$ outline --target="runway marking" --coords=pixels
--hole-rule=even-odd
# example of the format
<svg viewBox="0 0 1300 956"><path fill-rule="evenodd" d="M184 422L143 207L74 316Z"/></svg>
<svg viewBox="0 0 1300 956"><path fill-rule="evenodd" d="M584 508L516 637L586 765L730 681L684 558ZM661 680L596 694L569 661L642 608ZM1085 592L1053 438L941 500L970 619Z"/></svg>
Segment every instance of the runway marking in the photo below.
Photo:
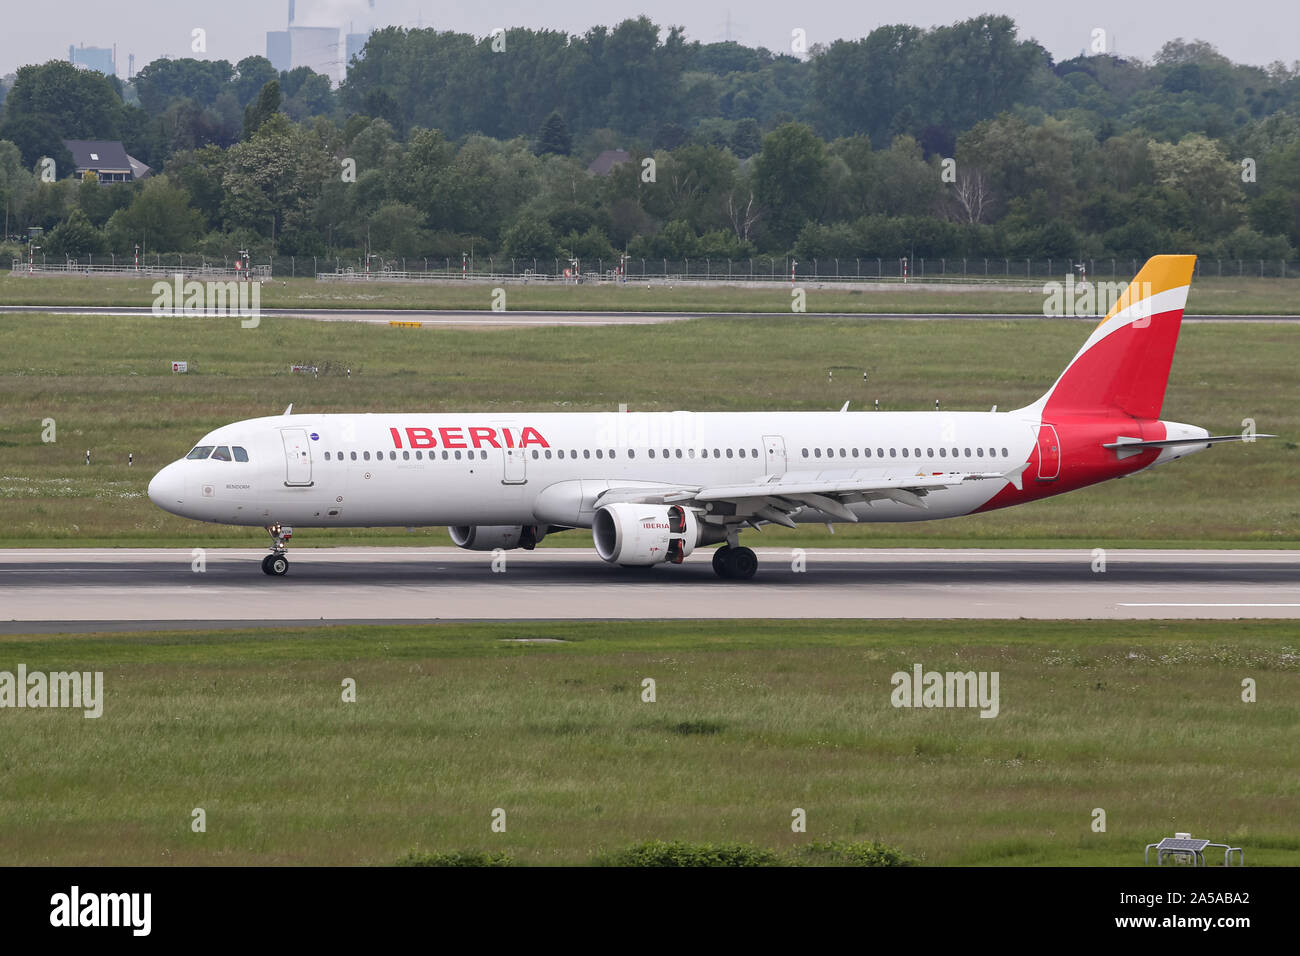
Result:
<svg viewBox="0 0 1300 956"><path fill-rule="evenodd" d="M1248 608L1295 608L1300 607L1300 603L1288 603L1242 602L1240 603L1121 603L1116 606L1123 607L1159 607L1182 608L1205 608L1216 607L1235 608L1239 607Z"/></svg>

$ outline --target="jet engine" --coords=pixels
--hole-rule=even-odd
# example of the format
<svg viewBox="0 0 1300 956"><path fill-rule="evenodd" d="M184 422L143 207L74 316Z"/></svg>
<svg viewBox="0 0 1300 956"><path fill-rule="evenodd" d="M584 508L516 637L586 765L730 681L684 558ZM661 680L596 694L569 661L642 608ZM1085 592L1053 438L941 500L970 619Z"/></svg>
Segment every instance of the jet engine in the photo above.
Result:
<svg viewBox="0 0 1300 956"><path fill-rule="evenodd" d="M510 550L518 548L532 550L545 535L545 529L535 526L453 526L448 529L453 543L464 550L479 551Z"/></svg>
<svg viewBox="0 0 1300 956"><path fill-rule="evenodd" d="M647 566L663 562L680 563L699 545L722 539L726 535L721 530L701 524L692 510L678 505L652 505L620 502L599 507L593 517L593 538L597 553L604 561L626 566Z"/></svg>

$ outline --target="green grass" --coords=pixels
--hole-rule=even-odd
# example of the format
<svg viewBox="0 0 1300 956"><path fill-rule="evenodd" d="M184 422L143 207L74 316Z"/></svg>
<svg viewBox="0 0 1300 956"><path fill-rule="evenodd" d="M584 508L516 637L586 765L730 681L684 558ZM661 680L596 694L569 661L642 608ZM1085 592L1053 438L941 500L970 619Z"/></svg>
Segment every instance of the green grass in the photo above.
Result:
<svg viewBox="0 0 1300 956"><path fill-rule="evenodd" d="M632 282L622 285L574 285L505 283L509 310L763 312L790 313L791 287L780 280L767 288L679 285L671 287ZM819 288L814 280L804 280L808 312L1042 313L1044 278L990 289L944 289L907 287L896 283L870 284L858 289ZM263 308L297 308L492 309L492 285L484 283L350 283L274 278L260 289ZM33 277L0 274L0 304L149 306L153 301L152 284L160 280L111 277ZM1300 314L1300 283L1293 279L1204 277L1194 280L1188 303L1189 314ZM1126 281L1130 276L1098 277L1102 281Z"/></svg>
<svg viewBox="0 0 1300 956"><path fill-rule="evenodd" d="M0 545L264 545L264 532L194 523L163 513L144 496L149 477L216 425L278 412L291 402L301 411L461 410L499 412L612 410L625 400L635 410L835 409L848 399L858 408L927 409L939 398L946 409L1014 408L1041 395L1081 344L1087 329L1068 320L929 323L781 317L703 319L657 326L493 330L417 329L265 318L258 329L241 330L237 320L42 316L0 316ZM1221 447L1130 479L1018 508L948 521L838 527L833 537L820 526L753 535L760 544L843 546L1144 546L1293 547L1300 538L1300 498L1295 493L1300 409L1295 400L1300 326L1208 323L1184 327L1165 406L1164 416L1226 433L1239 432L1245 417L1283 440ZM449 544L443 529L303 531L294 544ZM319 379L288 374L295 361L320 366ZM544 544L582 545L584 535L551 536ZM41 441L45 418L55 418L57 442ZM191 362L190 375L170 374L173 358Z"/></svg>
<svg viewBox="0 0 1300 956"><path fill-rule="evenodd" d="M592 863L648 840L748 846L818 863L840 853L862 858L872 840L927 865L1141 865L1143 846L1180 830L1245 847L1250 865L1300 865L1295 810L1300 793L1300 750L1289 745L1300 717L1300 646L1295 622L789 622L496 624L0 637L0 670L103 670L106 702L98 721L64 710L0 710L0 864L390 864L505 854L516 865ZM894 709L889 677L916 664L935 670L998 670L1001 715L983 720L975 710ZM1258 703L1241 702L1241 681L1257 680ZM190 832L191 811L206 810L207 833ZM790 832L795 807L807 812L807 833ZM344 678L356 680L357 702L339 699ZM641 702L642 680L656 680L656 703ZM1107 812L1106 833L1091 831L1094 808ZM495 808L506 810L506 833L490 830ZM564 643L520 644L504 638L561 638Z"/></svg>

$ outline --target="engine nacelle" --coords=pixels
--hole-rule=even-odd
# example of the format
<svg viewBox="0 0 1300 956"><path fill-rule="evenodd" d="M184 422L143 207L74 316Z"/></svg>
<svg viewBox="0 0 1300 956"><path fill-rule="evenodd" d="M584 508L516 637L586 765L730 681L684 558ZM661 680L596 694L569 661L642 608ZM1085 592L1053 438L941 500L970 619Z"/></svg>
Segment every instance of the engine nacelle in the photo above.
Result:
<svg viewBox="0 0 1300 956"><path fill-rule="evenodd" d="M647 566L664 562L680 563L701 542L702 528L693 510L677 505L653 505L619 502L598 508L593 517L593 538L597 554L607 562L630 566Z"/></svg>
<svg viewBox="0 0 1300 956"><path fill-rule="evenodd" d="M518 548L532 550L545 535L545 529L535 526L451 526L448 530L453 543L462 549L476 551L512 550Z"/></svg>

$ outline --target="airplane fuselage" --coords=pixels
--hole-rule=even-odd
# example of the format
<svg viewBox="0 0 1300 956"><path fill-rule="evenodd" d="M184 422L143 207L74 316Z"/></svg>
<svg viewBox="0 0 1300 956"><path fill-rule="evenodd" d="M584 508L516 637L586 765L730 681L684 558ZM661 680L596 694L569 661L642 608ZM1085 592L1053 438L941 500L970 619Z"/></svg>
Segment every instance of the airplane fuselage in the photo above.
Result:
<svg viewBox="0 0 1300 956"><path fill-rule="evenodd" d="M240 421L209 432L195 448L243 448L247 462L230 455L178 460L158 474L150 493L167 510L198 520L250 526L285 524L301 527L537 524L590 527L591 502L609 487L739 485L768 479L844 477L896 478L957 472L1020 473L1004 479L968 483L929 492L922 506L883 498L845 505L860 521L883 522L945 518L1046 496L1138 470L1171 455L1151 450L1122 459L1099 446L1121 435L1163 439L1173 423L1136 423L1130 418L1045 426L1032 412L553 413L533 414L297 414ZM810 507L793 516L799 523L843 520ZM1086 430L1085 444L1071 440Z"/></svg>

